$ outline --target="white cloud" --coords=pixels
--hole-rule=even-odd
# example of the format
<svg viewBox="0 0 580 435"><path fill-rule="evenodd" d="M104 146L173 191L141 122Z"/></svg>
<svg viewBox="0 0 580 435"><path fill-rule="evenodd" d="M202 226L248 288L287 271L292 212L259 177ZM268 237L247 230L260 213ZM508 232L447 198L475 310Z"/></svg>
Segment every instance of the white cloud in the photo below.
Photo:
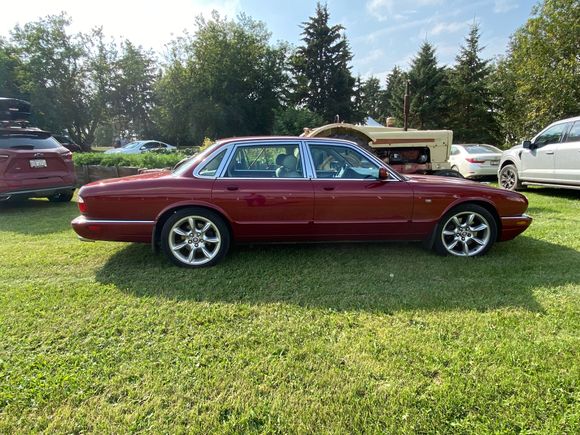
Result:
<svg viewBox="0 0 580 435"><path fill-rule="evenodd" d="M417 8L420 8L426 6L442 4L446 0L408 0L404 2L404 6L401 6L401 2L394 0L368 0L366 6L366 7L370 14L380 21L385 21L391 18L400 19L407 15L415 13Z"/></svg>
<svg viewBox="0 0 580 435"><path fill-rule="evenodd" d="M213 9L224 15L234 17L240 10L239 0L173 0L169 2L146 0L102 0L98 2L88 2L76 0L27 0L25 8L18 2L8 2L2 5L2 18L0 22L0 33L5 35L17 24L24 24L50 14L58 14L64 11L72 18L71 31L86 31L97 26L102 26L106 35L118 38L126 38L147 48L160 49L175 36L180 35L184 29L192 29L196 17L200 15L209 17Z"/></svg>
<svg viewBox="0 0 580 435"><path fill-rule="evenodd" d="M469 27L469 22L438 22L428 29L421 32L421 34L426 34L430 35L435 36L442 34L448 34L457 32L465 29Z"/></svg>
<svg viewBox="0 0 580 435"><path fill-rule="evenodd" d="M494 5L494 9L493 9L495 13L505 13L510 11L519 7L519 6L515 0L495 0Z"/></svg>

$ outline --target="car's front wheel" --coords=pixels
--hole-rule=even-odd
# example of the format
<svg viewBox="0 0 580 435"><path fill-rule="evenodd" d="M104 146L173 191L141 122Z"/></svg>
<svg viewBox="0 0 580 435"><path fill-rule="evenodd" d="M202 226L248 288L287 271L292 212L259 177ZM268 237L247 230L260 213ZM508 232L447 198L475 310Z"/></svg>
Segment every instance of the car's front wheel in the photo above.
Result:
<svg viewBox="0 0 580 435"><path fill-rule="evenodd" d="M485 254L491 247L497 238L497 225L495 220L489 211L482 207L475 204L464 204L453 209L444 216L439 223L436 229L434 248L439 255L452 255L464 257L472 257Z"/></svg>
<svg viewBox="0 0 580 435"><path fill-rule="evenodd" d="M163 226L161 237L162 250L169 259L178 266L194 268L212 266L221 261L229 249L230 241L230 235L229 228L221 217L216 213L203 208L191 207L177 212L170 217Z"/></svg>
<svg viewBox="0 0 580 435"><path fill-rule="evenodd" d="M502 167L499 173L499 184L505 189L514 191L517 190L521 190L523 187L519 179L518 172L516 166L512 164L509 164Z"/></svg>

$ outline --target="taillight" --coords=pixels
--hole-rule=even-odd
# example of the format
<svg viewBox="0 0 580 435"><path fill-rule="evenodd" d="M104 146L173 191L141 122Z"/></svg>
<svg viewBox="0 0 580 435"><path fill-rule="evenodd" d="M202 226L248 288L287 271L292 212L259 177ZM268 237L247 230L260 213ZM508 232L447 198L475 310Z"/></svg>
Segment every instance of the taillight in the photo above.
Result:
<svg viewBox="0 0 580 435"><path fill-rule="evenodd" d="M78 207L81 214L85 214L87 211L87 206L82 197L80 196L78 196Z"/></svg>
<svg viewBox="0 0 580 435"><path fill-rule="evenodd" d="M483 160L475 158L466 158L466 162L467 161L471 163L483 163L486 161L484 160Z"/></svg>
<svg viewBox="0 0 580 435"><path fill-rule="evenodd" d="M61 155L65 161L71 161L73 157L72 153L70 152L66 152L68 153L62 153Z"/></svg>

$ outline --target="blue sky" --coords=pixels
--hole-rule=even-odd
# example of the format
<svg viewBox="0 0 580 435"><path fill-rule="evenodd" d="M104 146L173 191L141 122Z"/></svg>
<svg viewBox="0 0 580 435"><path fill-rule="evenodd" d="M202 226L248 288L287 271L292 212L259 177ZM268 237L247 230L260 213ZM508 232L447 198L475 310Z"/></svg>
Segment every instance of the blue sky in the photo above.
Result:
<svg viewBox="0 0 580 435"><path fill-rule="evenodd" d="M430 42L437 48L438 58L441 64L452 64L471 23L475 20L480 24L485 56L490 58L504 53L510 35L527 20L535 1L522 0L327 0L332 22L344 25L354 55L352 72L366 77L376 75L383 79L395 64L406 69L424 39ZM25 8L17 2L3 3L3 16L0 22L0 35L6 36L16 23L22 24L44 15L66 11L73 19L73 30L86 30L95 26L103 26L106 34L117 37L125 37L140 45L162 52L164 45L184 29L193 30L194 18L198 15L208 16L213 9L230 18L241 12L266 23L274 41L285 40L297 45L300 41L300 24L314 13L316 1L298 0L279 1L249 0L179 0L165 1L103 0L91 3L78 0L28 0Z"/></svg>

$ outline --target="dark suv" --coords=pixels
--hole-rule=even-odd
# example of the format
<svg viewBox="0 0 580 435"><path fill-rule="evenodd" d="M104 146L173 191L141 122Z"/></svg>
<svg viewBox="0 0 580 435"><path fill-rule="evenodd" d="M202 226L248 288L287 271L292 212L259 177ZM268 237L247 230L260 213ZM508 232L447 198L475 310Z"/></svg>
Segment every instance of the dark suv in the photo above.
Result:
<svg viewBox="0 0 580 435"><path fill-rule="evenodd" d="M46 197L51 201L60 202L70 201L73 196L76 182L71 152L63 146L47 132L34 128L28 127L28 117L30 113L30 105L24 101L4 98L0 98L0 201L15 198Z"/></svg>

